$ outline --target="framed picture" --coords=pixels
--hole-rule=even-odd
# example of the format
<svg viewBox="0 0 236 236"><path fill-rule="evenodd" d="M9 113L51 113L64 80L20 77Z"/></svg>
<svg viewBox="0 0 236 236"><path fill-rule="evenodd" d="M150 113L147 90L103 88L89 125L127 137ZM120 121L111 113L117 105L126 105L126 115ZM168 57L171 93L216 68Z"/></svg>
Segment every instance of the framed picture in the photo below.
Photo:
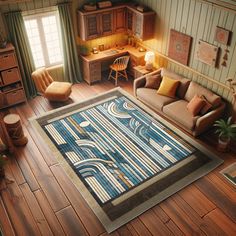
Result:
<svg viewBox="0 0 236 236"><path fill-rule="evenodd" d="M191 36L189 36L180 32L179 32L172 29L171 28L170 33L169 48L168 52L168 56L173 59L185 65L188 65L190 50L192 40Z"/></svg>
<svg viewBox="0 0 236 236"><path fill-rule="evenodd" d="M228 45L229 41L230 33L230 31L222 28L218 26L217 25L215 33L215 37L214 39L215 41L224 45Z"/></svg>
<svg viewBox="0 0 236 236"><path fill-rule="evenodd" d="M218 53L219 48L216 46L208 43L201 40L199 40L198 43L195 58L196 56L196 59L204 63L212 66L216 66L216 64Z"/></svg>

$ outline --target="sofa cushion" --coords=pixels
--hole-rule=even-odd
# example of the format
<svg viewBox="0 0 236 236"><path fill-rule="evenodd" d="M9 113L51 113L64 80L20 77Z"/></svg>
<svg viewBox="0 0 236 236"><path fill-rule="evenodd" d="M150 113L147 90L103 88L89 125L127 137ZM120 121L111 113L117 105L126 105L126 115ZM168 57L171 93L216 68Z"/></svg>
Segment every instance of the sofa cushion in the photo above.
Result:
<svg viewBox="0 0 236 236"><path fill-rule="evenodd" d="M197 119L200 117L198 116L193 117L191 113L188 111L187 106L188 102L184 100L179 100L164 106L163 108L163 112L167 115L173 120L174 120L182 125L186 128L190 130L194 130L194 129Z"/></svg>
<svg viewBox="0 0 236 236"><path fill-rule="evenodd" d="M176 94L176 96L182 99L184 98L186 92L191 81L190 80L179 75L164 68L163 67L161 71L161 75L162 77L166 76L180 81Z"/></svg>
<svg viewBox="0 0 236 236"><path fill-rule="evenodd" d="M157 75L147 75L146 78L145 88L147 88L158 89L160 85L162 78L160 74L155 74Z"/></svg>
<svg viewBox="0 0 236 236"><path fill-rule="evenodd" d="M201 97L205 102L205 104L201 110L200 113L202 115L206 114L212 107L212 104L208 102L209 101L205 98L206 97L202 95Z"/></svg>
<svg viewBox="0 0 236 236"><path fill-rule="evenodd" d="M187 107L187 108L192 115L194 116L198 115L206 103L205 100L197 95L195 95L188 104Z"/></svg>
<svg viewBox="0 0 236 236"><path fill-rule="evenodd" d="M142 88L138 88L136 92L138 98L141 100L145 103L158 110L162 111L163 106L164 106L168 104L177 100L177 98L172 98L164 96L157 94L156 89Z"/></svg>
<svg viewBox="0 0 236 236"><path fill-rule="evenodd" d="M215 94L209 90L194 82L191 82L189 86L185 95L185 99L188 101L189 101L196 95L201 96L203 95L207 100L207 101L211 103L213 108L215 108L220 105L221 101L221 97Z"/></svg>
<svg viewBox="0 0 236 236"><path fill-rule="evenodd" d="M177 88L179 84L179 81L177 80L172 79L168 77L164 76L161 83L159 88L157 92L158 94L174 98L176 93Z"/></svg>

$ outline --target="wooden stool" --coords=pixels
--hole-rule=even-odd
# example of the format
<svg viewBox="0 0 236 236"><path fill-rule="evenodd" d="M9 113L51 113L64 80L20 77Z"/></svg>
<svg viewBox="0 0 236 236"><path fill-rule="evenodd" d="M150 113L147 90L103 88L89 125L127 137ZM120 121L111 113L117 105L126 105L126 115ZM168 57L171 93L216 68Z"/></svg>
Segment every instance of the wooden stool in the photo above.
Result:
<svg viewBox="0 0 236 236"><path fill-rule="evenodd" d="M21 146L26 145L26 144L28 141L27 137L25 137L23 131L19 115L15 114L10 114L6 116L5 116L3 120L4 120L4 123L9 136L11 138L12 142L15 146Z"/></svg>

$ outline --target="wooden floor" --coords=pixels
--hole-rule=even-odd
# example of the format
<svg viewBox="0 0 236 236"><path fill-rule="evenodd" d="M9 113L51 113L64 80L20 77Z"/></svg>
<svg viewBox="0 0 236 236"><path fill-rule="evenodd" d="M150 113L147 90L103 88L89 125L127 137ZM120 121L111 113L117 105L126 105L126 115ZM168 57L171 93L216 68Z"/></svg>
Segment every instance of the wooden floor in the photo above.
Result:
<svg viewBox="0 0 236 236"><path fill-rule="evenodd" d="M11 108L1 113L1 115L9 113L18 113L21 117L25 132L29 140L27 146L23 148L18 148L6 167L6 180L0 184L0 223L5 235L77 235L104 236L108 235L101 224L55 159L39 136L33 131L29 123L28 118L39 115L58 106L49 104L43 97L38 97L28 102ZM218 172L236 160L236 153L232 153L218 155L226 161L220 167L146 212L111 234L115 236L132 235L130 236L168 235L236 235L236 188L225 180ZM82 83L73 87L72 100L78 102L114 87L111 82L104 82L93 86ZM210 135L205 135L199 142L207 143L207 147L215 152L215 139ZM132 94L132 82L120 82L120 86Z"/></svg>

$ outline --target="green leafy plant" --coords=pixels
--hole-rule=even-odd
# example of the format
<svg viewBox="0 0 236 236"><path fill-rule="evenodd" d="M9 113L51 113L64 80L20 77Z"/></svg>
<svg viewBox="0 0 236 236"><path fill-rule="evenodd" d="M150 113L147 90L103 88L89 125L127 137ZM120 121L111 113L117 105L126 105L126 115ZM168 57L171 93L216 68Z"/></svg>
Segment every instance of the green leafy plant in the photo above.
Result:
<svg viewBox="0 0 236 236"><path fill-rule="evenodd" d="M236 138L236 124L233 124L232 121L232 117L230 117L226 120L222 119L218 120L214 123L214 126L217 127L215 134L216 133L220 134L219 135L219 138L227 140L234 139Z"/></svg>

